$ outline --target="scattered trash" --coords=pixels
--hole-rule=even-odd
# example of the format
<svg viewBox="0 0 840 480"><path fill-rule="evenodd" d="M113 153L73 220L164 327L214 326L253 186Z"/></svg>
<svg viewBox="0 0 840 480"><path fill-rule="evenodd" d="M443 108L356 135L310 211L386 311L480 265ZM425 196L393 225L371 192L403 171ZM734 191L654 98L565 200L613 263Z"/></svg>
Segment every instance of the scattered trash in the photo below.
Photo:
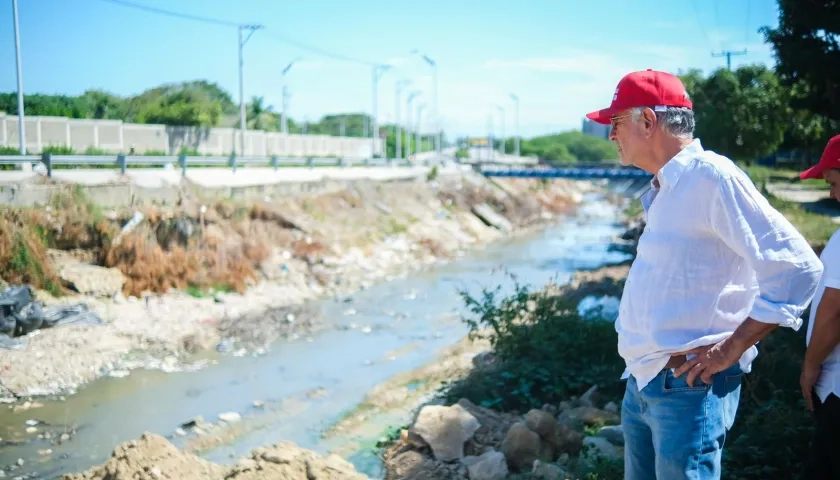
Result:
<svg viewBox="0 0 840 480"><path fill-rule="evenodd" d="M12 349L21 348L24 344L20 337L37 334L39 329L48 328L71 323L87 323L99 325L105 322L95 313L90 311L85 304L80 304L51 307L43 307L39 301L33 299L32 288L28 285L8 287L0 292L0 348Z"/></svg>

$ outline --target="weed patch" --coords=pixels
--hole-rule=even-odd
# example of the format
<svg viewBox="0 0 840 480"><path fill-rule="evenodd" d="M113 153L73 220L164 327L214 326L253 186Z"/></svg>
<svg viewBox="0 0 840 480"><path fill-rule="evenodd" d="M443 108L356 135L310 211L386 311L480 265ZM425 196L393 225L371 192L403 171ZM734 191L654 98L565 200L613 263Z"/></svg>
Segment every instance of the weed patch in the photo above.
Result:
<svg viewBox="0 0 840 480"><path fill-rule="evenodd" d="M503 411L525 411L550 403L556 404L574 395L580 395L593 385L597 385L605 396L619 397L623 387L619 380L624 365L617 353L617 336L613 323L599 319L581 318L577 311L577 302L562 295L554 295L543 289L535 292L515 282L514 294L500 299L500 289L485 290L477 298L461 291L462 297L471 315L462 319L470 328L470 338L486 337L492 345L495 357L494 366L488 369L476 370L464 379L447 386L444 391L447 401L453 403L464 396L478 405Z"/></svg>

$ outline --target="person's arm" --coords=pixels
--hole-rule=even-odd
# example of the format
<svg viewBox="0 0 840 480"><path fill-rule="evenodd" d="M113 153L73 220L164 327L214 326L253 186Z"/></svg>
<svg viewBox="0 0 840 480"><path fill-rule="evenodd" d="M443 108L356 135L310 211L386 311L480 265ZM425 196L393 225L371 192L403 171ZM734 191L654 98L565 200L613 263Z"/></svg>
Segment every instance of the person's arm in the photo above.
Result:
<svg viewBox="0 0 840 480"><path fill-rule="evenodd" d="M826 278L826 287L818 305L814 319L814 324L804 360L804 368L819 368L831 352L840 342L840 281Z"/></svg>
<svg viewBox="0 0 840 480"><path fill-rule="evenodd" d="M787 327L797 330L802 325L801 315L813 298L823 269L822 263L804 237L783 215L773 208L749 181L739 177L719 179L717 190L711 199L710 218L710 227L729 248L746 261L755 272L759 291L748 318L769 325ZM747 320L733 340L745 344L747 349L772 330L770 326L763 329Z"/></svg>
<svg viewBox="0 0 840 480"><path fill-rule="evenodd" d="M737 177L715 179L716 184L709 198L697 200L709 202L708 228L755 271L759 292L747 319L739 325L733 334L717 344L700 347L682 353L698 355L676 369L676 377L688 372L687 382L691 386L699 374L705 383L711 383L711 376L733 365L744 352L779 326L797 329L802 325L801 315L814 296L823 268L822 264L808 243L789 221L768 203L748 180Z"/></svg>

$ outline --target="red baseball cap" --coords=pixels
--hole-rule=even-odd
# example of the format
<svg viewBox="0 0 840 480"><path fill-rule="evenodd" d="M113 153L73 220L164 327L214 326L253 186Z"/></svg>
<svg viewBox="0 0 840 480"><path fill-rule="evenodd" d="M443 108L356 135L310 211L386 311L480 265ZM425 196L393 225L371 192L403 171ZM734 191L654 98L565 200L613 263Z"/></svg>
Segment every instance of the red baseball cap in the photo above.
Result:
<svg viewBox="0 0 840 480"><path fill-rule="evenodd" d="M814 166L800 174L800 179L819 179L824 178L824 174L827 170L834 169L840 169L840 135L837 135L829 140L818 163Z"/></svg>
<svg viewBox="0 0 840 480"><path fill-rule="evenodd" d="M664 72L647 69L648 70L629 73L620 80L614 94L610 107L589 113L585 116L599 124L610 124L610 118L618 112L635 107L649 107L655 110L662 109L666 107L681 107L692 108L692 103L686 90L680 79L674 75Z"/></svg>

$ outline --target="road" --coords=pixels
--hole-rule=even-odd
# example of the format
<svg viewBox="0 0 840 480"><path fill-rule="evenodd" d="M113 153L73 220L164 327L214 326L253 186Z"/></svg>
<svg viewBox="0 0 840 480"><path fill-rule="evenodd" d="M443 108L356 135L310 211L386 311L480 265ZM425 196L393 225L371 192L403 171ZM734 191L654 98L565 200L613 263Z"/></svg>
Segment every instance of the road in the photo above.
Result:
<svg viewBox="0 0 840 480"><path fill-rule="evenodd" d="M766 185L768 192L780 199L799 203L806 210L816 213L824 214L830 216L833 222L840 224L840 203L829 201L829 191L826 189L816 189L805 186L786 183L774 183L768 182Z"/></svg>
<svg viewBox="0 0 840 480"><path fill-rule="evenodd" d="M343 180L366 179L383 181L414 178L428 173L432 167L426 166L414 166L410 167L319 167L315 168L299 167L285 167L275 170L271 168L241 168L234 172L227 168L196 168L187 170L185 178L194 184L205 187L241 187L287 183L300 183L327 180ZM117 169L79 169L53 170L53 176L55 180L90 186L120 183L129 183L146 188L157 188L179 184L182 179L181 169L174 168L134 168L128 169L124 178ZM26 183L44 174L32 171L1 171L0 176L0 185ZM471 169L468 165L446 164L438 167L441 174L448 174Z"/></svg>

